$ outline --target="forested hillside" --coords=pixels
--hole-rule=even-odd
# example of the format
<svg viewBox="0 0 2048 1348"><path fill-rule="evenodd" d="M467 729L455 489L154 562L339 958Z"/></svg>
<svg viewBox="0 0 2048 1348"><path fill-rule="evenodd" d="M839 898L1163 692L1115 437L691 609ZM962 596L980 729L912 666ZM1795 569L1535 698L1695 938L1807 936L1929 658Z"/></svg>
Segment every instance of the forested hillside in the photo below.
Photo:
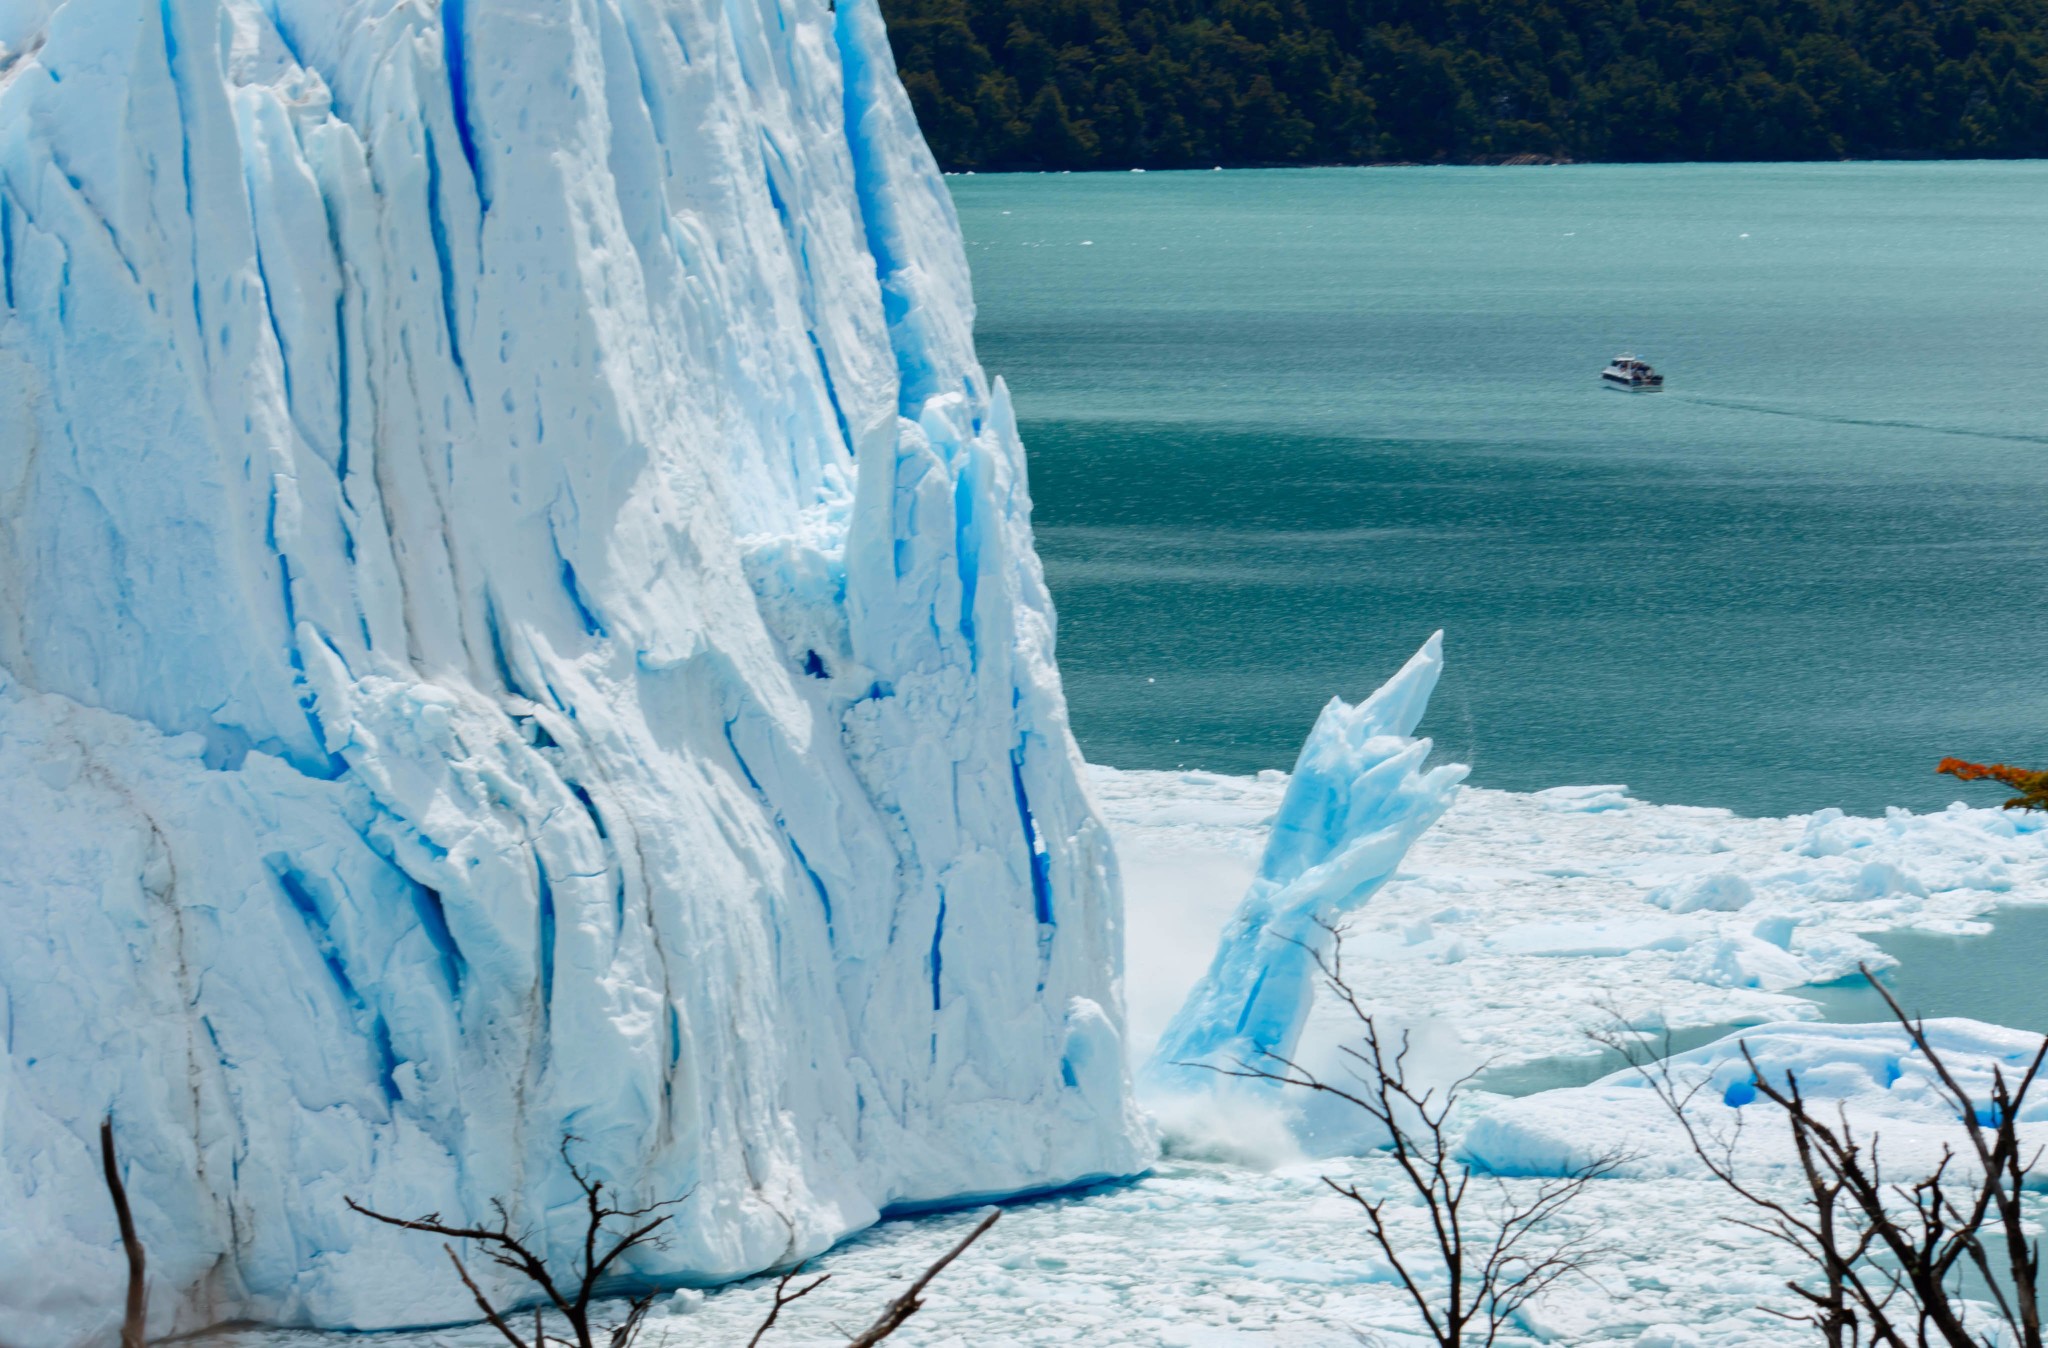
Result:
<svg viewBox="0 0 2048 1348"><path fill-rule="evenodd" d="M2048 0L1382 0L882 0L899 66L931 145L947 169L1114 168L1306 163L1487 162L1522 156L1595 161L1835 159L1845 157L2026 157L2048 155Z"/></svg>

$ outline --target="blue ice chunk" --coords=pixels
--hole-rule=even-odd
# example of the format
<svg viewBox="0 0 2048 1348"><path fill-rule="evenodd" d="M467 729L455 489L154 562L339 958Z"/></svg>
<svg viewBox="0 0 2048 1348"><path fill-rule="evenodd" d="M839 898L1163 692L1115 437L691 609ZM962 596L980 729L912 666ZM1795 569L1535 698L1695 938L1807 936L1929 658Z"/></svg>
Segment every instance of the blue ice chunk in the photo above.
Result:
<svg viewBox="0 0 2048 1348"><path fill-rule="evenodd" d="M1217 1080L1208 1068L1292 1053L1317 989L1315 951L1326 937L1321 924L1335 922L1364 904L1393 874L1411 845L1449 808L1468 769L1458 764L1424 768L1431 742L1411 737L1442 669L1441 633L1437 633L1380 689L1357 706L1332 698L1304 745L1273 825L1256 877L1222 935L1212 963L1169 1025L1144 1073L1146 1086L1171 1091L1204 1090Z"/></svg>

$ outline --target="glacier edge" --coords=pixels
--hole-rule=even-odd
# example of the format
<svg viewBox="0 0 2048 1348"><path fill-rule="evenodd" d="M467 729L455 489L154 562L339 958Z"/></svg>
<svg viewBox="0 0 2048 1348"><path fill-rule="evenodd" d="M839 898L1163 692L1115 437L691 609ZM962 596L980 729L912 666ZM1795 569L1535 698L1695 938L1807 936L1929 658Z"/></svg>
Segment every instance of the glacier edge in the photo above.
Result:
<svg viewBox="0 0 2048 1348"><path fill-rule="evenodd" d="M949 201L896 79L874 0L695 6L667 1L10 0L0 16L0 772L12 785L0 835L0 1031L1 1297L16 1348L72 1345L113 1323L117 1259L90 1138L111 1110L152 1260L154 1333L230 1318L356 1328L467 1318L429 1242L373 1227L341 1207L344 1192L389 1211L473 1211L496 1195L563 1240L575 1217L559 1139L609 1182L656 1199L691 1191L675 1239L633 1268L645 1280L717 1280L813 1253L886 1208L1134 1172L1149 1156L1121 1054L1121 915L1113 853L1085 790L1053 659L1054 616L1030 538L1028 482L1006 392L975 361L967 271Z"/></svg>

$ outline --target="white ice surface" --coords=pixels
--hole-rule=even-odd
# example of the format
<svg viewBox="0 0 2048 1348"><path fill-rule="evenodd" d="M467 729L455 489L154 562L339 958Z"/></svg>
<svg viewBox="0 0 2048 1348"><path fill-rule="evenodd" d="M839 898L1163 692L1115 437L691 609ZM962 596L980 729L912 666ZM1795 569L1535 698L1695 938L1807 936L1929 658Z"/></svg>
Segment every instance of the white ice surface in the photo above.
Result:
<svg viewBox="0 0 2048 1348"><path fill-rule="evenodd" d="M1519 794L1470 788L1354 921L1361 972L1377 1011L1428 1032L1419 1042L1461 1064L1498 1051L1519 1062L1582 1051L1578 1026L1610 991L1639 1008L1666 1008L1674 1025L1780 1020L1806 1006L1790 994L1699 983L1676 974L1684 949L1617 955L1500 953L1494 938L1572 924L1669 923L1670 911L1650 897L1693 876L1739 875L1812 941L1905 924L1969 931L1994 903L2048 903L2048 839L2025 818L1982 809L1868 820L1822 816L1746 821L1722 811L1647 805L1614 788ZM1136 1184L1016 1207L934 1287L928 1309L896 1339L908 1348L994 1344L1213 1345L1217 1348L1339 1348L1369 1331L1389 1345L1421 1344L1414 1319L1370 1247L1358 1217L1320 1183L1324 1173L1393 1193L1392 1163L1372 1155L1254 1168L1171 1156ZM1568 1284L1538 1306L1510 1343L1639 1345L1643 1348L1779 1348L1811 1340L1768 1313L1792 1308L1784 1280L1803 1272L1784 1252L1726 1220L1743 1213L1718 1186L1677 1165L1598 1184L1576 1215L1604 1235L1597 1284ZM1092 769L1089 780L1122 857L1131 914L1129 972L1134 1049L1159 1032L1197 978L1250 880L1287 778ZM816 1261L834 1280L784 1318L789 1345L835 1344L832 1326L857 1324L973 1220L967 1214L878 1226ZM691 1298L695 1313L658 1323L650 1348L744 1344L768 1301L765 1284L752 1283ZM1911 873L1928 895L1916 904L1841 897L1873 862ZM1752 929L1761 916L1701 910L1702 941L1720 921ZM1419 1208L1393 1209L1407 1241L1426 1239ZM486 1348L490 1337L472 1330L439 1336L451 1348ZM1808 1046L1845 1030L1791 1024ZM1544 1101L1493 1099L1505 1119ZM1657 1140L1659 1120L1645 1112L1640 1137ZM1462 960L1446 956L1450 935L1466 944ZM1820 1057L1869 1058L1869 1047ZM272 1338L249 1348L290 1348Z"/></svg>
<svg viewBox="0 0 2048 1348"><path fill-rule="evenodd" d="M1866 1144L1879 1137L1878 1162L1890 1178L1910 1180L1934 1173L1947 1149L1956 1153L1948 1171L1960 1178L1982 1173L1959 1129L1957 1110L1921 1051L1898 1024L1780 1024L1748 1028L1645 1069L1626 1067L1585 1087L1552 1090L1491 1105L1464 1134L1465 1155L1493 1174L1561 1175L1605 1157L1620 1158L1621 1173L1644 1177L1709 1174L1684 1129L1652 1086L1659 1081L1685 1105L1697 1137L1748 1180L1775 1174L1794 1182L1799 1174L1789 1132L1755 1085L1760 1078L1783 1090L1790 1076L1827 1124L1846 1127ZM2016 1086L2041 1048L2041 1036L1961 1018L1936 1018L1923 1023L1929 1042L1970 1100L1979 1123L1994 1123L1993 1073ZM2048 1099L2036 1094L2017 1112L2023 1150L2032 1153L2048 1142ZM2029 1187L2048 1187L2048 1175L2036 1174Z"/></svg>
<svg viewBox="0 0 2048 1348"><path fill-rule="evenodd" d="M874 0L0 0L0 946L0 1340L24 1348L103 1338L119 1308L119 1260L93 1139L111 1110L151 1262L156 1333L230 1317L368 1327L465 1315L435 1246L345 1212L344 1193L399 1212L477 1213L495 1195L563 1241L578 1217L556 1146L569 1131L589 1168L645 1200L692 1193L669 1242L634 1261L646 1277L728 1277L821 1249L893 1204L1012 1191L1141 1168L1149 1152L1126 1085L1117 988L1122 943L1113 856L1085 792L1052 657L1052 612L1029 536L1029 495L1007 396L974 359L967 271L950 203L894 73Z"/></svg>

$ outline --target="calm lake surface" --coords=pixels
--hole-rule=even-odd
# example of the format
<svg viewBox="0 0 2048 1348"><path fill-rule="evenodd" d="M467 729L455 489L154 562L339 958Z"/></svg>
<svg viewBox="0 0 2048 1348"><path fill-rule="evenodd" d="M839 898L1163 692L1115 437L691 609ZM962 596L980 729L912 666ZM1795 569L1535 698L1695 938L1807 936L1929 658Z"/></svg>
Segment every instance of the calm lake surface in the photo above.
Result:
<svg viewBox="0 0 2048 1348"><path fill-rule="evenodd" d="M1625 781L1640 797L1768 814L1999 799L1931 774L1943 754L2048 765L2048 163L1337 170L952 177L974 273L982 360L1011 383L1030 454L1039 543L1061 617L1059 655L1077 734L1089 759L1129 768L1288 766L1322 702L1367 693L1440 626L1450 662L1424 731L1489 787ZM1623 349L1649 358L1669 379L1664 393L1603 389L1598 369Z"/></svg>

